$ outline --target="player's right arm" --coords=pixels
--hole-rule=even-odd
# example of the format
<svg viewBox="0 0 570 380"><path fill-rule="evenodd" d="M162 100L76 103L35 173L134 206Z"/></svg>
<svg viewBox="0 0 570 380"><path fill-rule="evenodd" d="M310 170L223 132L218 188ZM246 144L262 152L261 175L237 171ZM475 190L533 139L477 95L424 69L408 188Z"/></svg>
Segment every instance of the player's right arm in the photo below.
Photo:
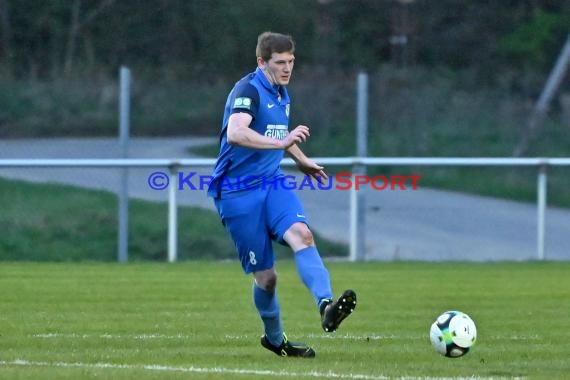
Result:
<svg viewBox="0 0 570 380"><path fill-rule="evenodd" d="M249 127L253 119L250 114L243 112L230 114L227 130L227 140L229 144L256 149L275 149L286 150L295 144L305 142L309 135L309 131L308 127L300 125L292 131L282 140L278 140L271 137L265 136L258 133Z"/></svg>

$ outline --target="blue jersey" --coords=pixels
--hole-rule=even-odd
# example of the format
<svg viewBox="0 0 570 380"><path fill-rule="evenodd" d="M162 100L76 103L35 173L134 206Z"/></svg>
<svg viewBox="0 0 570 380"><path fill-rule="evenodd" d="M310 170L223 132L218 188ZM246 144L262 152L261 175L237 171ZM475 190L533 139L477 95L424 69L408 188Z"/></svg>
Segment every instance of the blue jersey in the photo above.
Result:
<svg viewBox="0 0 570 380"><path fill-rule="evenodd" d="M259 134L281 140L288 135L290 98L285 87L276 85L271 85L261 70L257 68L255 72L249 74L237 82L229 94L225 106L220 141L220 150L213 174L213 179L209 186L208 195L215 198L227 197L262 186L263 182L272 181L282 176L280 163L284 156L284 150L260 149L254 149L230 145L227 141L227 128L230 115L234 113L244 112L250 114L253 118L249 127Z"/></svg>

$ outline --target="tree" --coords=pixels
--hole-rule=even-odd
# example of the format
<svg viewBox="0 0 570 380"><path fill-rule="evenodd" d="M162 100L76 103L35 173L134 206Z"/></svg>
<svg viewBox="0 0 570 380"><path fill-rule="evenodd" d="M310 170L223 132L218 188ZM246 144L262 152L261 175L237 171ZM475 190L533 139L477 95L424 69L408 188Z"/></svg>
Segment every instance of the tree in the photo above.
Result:
<svg viewBox="0 0 570 380"><path fill-rule="evenodd" d="M0 42L0 60L4 61L5 68L8 73L11 73L11 63L13 55L11 40L12 40L12 34L10 18L10 11L8 2L5 0L0 0L0 31L1 35Z"/></svg>
<svg viewBox="0 0 570 380"><path fill-rule="evenodd" d="M80 35L82 30L97 19L103 12L113 4L115 0L104 0L100 2L91 9L86 12L84 17L81 19L81 8L82 0L73 0L68 31L68 35L63 66L63 70L64 76L69 76L72 71L74 58L76 49L77 40Z"/></svg>

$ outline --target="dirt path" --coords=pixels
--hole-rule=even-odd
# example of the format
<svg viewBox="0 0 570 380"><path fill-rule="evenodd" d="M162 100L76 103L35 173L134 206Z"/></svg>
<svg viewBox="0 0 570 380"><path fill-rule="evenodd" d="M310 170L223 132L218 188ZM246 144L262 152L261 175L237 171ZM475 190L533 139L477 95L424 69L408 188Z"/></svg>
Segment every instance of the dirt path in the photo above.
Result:
<svg viewBox="0 0 570 380"><path fill-rule="evenodd" d="M366 217L366 258L373 260L463 260L474 261L535 259L537 250L536 229L537 212L536 205L429 189L421 187L417 190L376 191L370 188L365 189L367 210ZM121 156L117 139L45 139L0 141L0 159L11 158L113 158ZM338 190L321 191L304 190L300 191L312 227L326 238L347 243L349 239L349 192ZM53 182L115 191L119 189L121 169L46 169L32 168L28 169L0 168L0 176L36 182ZM187 147L215 143L216 138L135 138L130 141L129 158L192 158ZM549 208L546 217L546 258L553 260L570 260L570 211ZM166 171L165 168L129 169L129 192L132 197L156 201L167 201L167 191L152 190L148 184L148 176L155 171ZM202 190L185 190L178 193L179 204L213 209L213 205ZM181 168L186 173L210 174L210 169Z"/></svg>

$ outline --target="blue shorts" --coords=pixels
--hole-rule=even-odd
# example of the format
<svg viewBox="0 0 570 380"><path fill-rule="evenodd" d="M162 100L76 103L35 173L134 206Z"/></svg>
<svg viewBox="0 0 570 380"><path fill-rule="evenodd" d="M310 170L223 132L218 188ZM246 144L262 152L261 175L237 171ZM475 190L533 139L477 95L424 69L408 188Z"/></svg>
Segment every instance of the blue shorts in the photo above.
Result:
<svg viewBox="0 0 570 380"><path fill-rule="evenodd" d="M307 223L305 212L300 200L294 191L278 186L244 192L243 195L226 199L214 199L215 203L222 222L234 241L241 264L245 274L269 269L274 266L274 256L272 241L276 241L283 245L288 245L283 239L283 235L294 223L301 222Z"/></svg>

